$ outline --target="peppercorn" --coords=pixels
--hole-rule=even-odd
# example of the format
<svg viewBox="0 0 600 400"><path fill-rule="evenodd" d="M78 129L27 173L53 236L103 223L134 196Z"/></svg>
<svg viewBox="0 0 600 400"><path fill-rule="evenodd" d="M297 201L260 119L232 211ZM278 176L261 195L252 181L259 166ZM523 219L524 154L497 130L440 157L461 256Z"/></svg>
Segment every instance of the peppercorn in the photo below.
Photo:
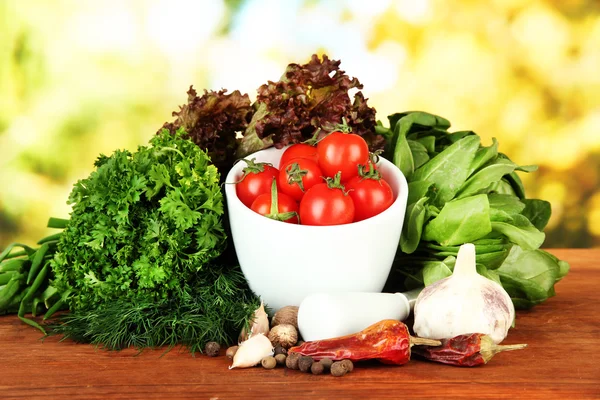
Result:
<svg viewBox="0 0 600 400"><path fill-rule="evenodd" d="M325 370L329 370L330 369L333 362L331 358L324 358L320 360L319 363L321 363L325 369Z"/></svg>
<svg viewBox="0 0 600 400"><path fill-rule="evenodd" d="M285 365L286 363L287 356L284 354L278 354L274 357L278 365Z"/></svg>
<svg viewBox="0 0 600 400"><path fill-rule="evenodd" d="M308 356L300 356L298 362L298 368L303 372L307 372L311 367L313 363L313 361L312 357Z"/></svg>
<svg viewBox="0 0 600 400"><path fill-rule="evenodd" d="M277 363L274 357L273 356L269 356L264 358L261 360L261 365L266 369L274 369Z"/></svg>
<svg viewBox="0 0 600 400"><path fill-rule="evenodd" d="M294 370L298 369L298 364L300 355L297 353L289 353L286 359L286 367Z"/></svg>
<svg viewBox="0 0 600 400"><path fill-rule="evenodd" d="M315 375L318 375L323 373L325 369L324 365L321 363L320 362L316 362L311 365L311 373Z"/></svg>
<svg viewBox="0 0 600 400"><path fill-rule="evenodd" d="M280 354L287 355L287 349L286 349L280 345L276 345L274 349L274 354L276 355Z"/></svg>
<svg viewBox="0 0 600 400"><path fill-rule="evenodd" d="M238 346L230 346L226 351L226 357L230 359L234 359L233 358L238 349Z"/></svg>
<svg viewBox="0 0 600 400"><path fill-rule="evenodd" d="M341 361L344 366L346 367L347 371L348 372L352 372L354 368L354 366L351 360L347 359L345 359Z"/></svg>
<svg viewBox="0 0 600 400"><path fill-rule="evenodd" d="M344 376L347 372L346 366L340 361L336 361L338 362L334 362L331 366L331 375L338 377Z"/></svg>
<svg viewBox="0 0 600 400"><path fill-rule="evenodd" d="M220 346L219 343L212 341L206 343L204 351L205 351L205 354L211 357L215 357L219 355L220 350Z"/></svg>

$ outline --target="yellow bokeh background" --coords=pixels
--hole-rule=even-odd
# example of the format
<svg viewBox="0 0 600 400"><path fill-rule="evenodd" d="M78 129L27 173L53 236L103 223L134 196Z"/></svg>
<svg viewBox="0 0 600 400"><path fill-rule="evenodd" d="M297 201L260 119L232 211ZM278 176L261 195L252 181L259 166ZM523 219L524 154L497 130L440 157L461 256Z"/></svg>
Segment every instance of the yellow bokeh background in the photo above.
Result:
<svg viewBox="0 0 600 400"><path fill-rule="evenodd" d="M66 200L74 182L90 174L97 154L144 144L186 99L186 91L192 83L196 89L238 89L254 97L256 88L268 80L277 80L289 62L305 63L314 52L342 60L341 68L364 83L364 93L382 121L393 112L421 109L449 118L455 130L470 129L481 135L486 146L494 136L500 142L500 150L520 164L537 164L540 168L536 173L522 174L528 196L550 200L553 210L544 247L600 247L600 3L592 0L541 1L511 0L476 1L404 0L299 1L257 0L129 0L82 1L70 0L0 0L0 248L13 241L32 243L50 232L44 227L49 216L68 217Z"/></svg>

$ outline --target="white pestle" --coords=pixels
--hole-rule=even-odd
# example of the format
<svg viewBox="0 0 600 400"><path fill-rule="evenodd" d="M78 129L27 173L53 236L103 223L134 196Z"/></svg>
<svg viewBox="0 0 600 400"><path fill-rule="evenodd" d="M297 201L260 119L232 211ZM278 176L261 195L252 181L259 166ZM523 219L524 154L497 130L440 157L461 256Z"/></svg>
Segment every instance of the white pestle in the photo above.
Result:
<svg viewBox="0 0 600 400"><path fill-rule="evenodd" d="M336 293L315 293L304 298L299 307L298 316L298 327L304 341L310 341L326 339L348 335L358 332L384 319L404 320L409 316L418 295L423 288L419 288L405 293L378 293L358 292Z"/></svg>

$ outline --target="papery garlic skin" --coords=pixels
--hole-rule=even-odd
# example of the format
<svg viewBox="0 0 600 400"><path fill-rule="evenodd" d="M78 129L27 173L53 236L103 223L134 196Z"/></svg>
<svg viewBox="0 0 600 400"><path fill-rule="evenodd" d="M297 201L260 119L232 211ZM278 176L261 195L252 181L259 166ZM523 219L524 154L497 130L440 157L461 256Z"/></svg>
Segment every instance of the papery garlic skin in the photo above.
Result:
<svg viewBox="0 0 600 400"><path fill-rule="evenodd" d="M268 335L270 330L268 316L266 312L264 307L264 303L261 301L260 307L256 309L254 313L252 324L250 330L249 334L245 328L243 328L238 338L238 342L242 342L248 339L254 335L259 334Z"/></svg>
<svg viewBox="0 0 600 400"><path fill-rule="evenodd" d="M232 364L228 369L239 368L243 368L252 367L260 363L263 358L273 355L274 351L272 344L266 336L262 334L256 334L240 344L234 356Z"/></svg>
<svg viewBox="0 0 600 400"><path fill-rule="evenodd" d="M501 285L478 274L476 270L475 251L475 246L471 243L460 246L453 274L424 288L417 298L414 309L414 324L413 329L418 336L433 339L448 339L462 334L481 333L489 335L496 344L502 342L506 336L515 318L515 310L511 298Z"/></svg>

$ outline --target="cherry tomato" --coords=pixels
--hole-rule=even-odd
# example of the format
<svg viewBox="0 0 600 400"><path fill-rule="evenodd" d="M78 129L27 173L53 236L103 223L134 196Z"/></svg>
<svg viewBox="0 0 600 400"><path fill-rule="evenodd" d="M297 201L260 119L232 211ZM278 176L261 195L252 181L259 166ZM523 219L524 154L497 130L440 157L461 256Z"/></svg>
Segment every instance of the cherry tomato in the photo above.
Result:
<svg viewBox="0 0 600 400"><path fill-rule="evenodd" d="M343 188L335 187L331 187L326 183L321 183L314 186L306 192L300 204L300 220L303 225L338 225L350 223L354 221L355 208L350 196L344 192Z"/></svg>
<svg viewBox="0 0 600 400"><path fill-rule="evenodd" d="M336 131L331 133L319 142L317 146L318 159L319 165L326 176L333 177L338 171L341 172L341 179L343 183L353 177L358 175L358 164L366 164L369 160L369 150L366 141L359 135Z"/></svg>
<svg viewBox="0 0 600 400"><path fill-rule="evenodd" d="M291 146L286 149L282 155L280 161L280 166L284 166L290 161L297 158L306 158L312 160L316 162L318 157L317 154L317 147L303 143L299 143Z"/></svg>
<svg viewBox="0 0 600 400"><path fill-rule="evenodd" d="M258 196L251 205L251 209L259 214L263 215L276 220L280 220L289 223L298 223L298 205L294 199L284 193L278 192L277 195L277 209L273 213L271 209L272 201L272 193L265 193ZM295 212L296 214L287 218L285 214Z"/></svg>
<svg viewBox="0 0 600 400"><path fill-rule="evenodd" d="M316 184L323 182L322 178L323 174L316 161L305 158L301 158L291 160L285 165L280 170L278 178L278 185L282 192L290 196L296 201L300 201L307 191Z"/></svg>
<svg viewBox="0 0 600 400"><path fill-rule="evenodd" d="M394 201L394 197L393 192L389 184L383 179L374 179L357 176L350 179L345 185L346 189L353 201L355 208L355 212L354 221L357 222L374 216L386 210Z"/></svg>
<svg viewBox="0 0 600 400"><path fill-rule="evenodd" d="M261 163L255 163L253 158L252 160L243 160L248 164L243 170L244 175L238 183L236 183L236 193L241 202L250 208L255 199L260 195L264 193L270 193L272 183L274 178L276 180L279 174L279 170L269 164Z"/></svg>

